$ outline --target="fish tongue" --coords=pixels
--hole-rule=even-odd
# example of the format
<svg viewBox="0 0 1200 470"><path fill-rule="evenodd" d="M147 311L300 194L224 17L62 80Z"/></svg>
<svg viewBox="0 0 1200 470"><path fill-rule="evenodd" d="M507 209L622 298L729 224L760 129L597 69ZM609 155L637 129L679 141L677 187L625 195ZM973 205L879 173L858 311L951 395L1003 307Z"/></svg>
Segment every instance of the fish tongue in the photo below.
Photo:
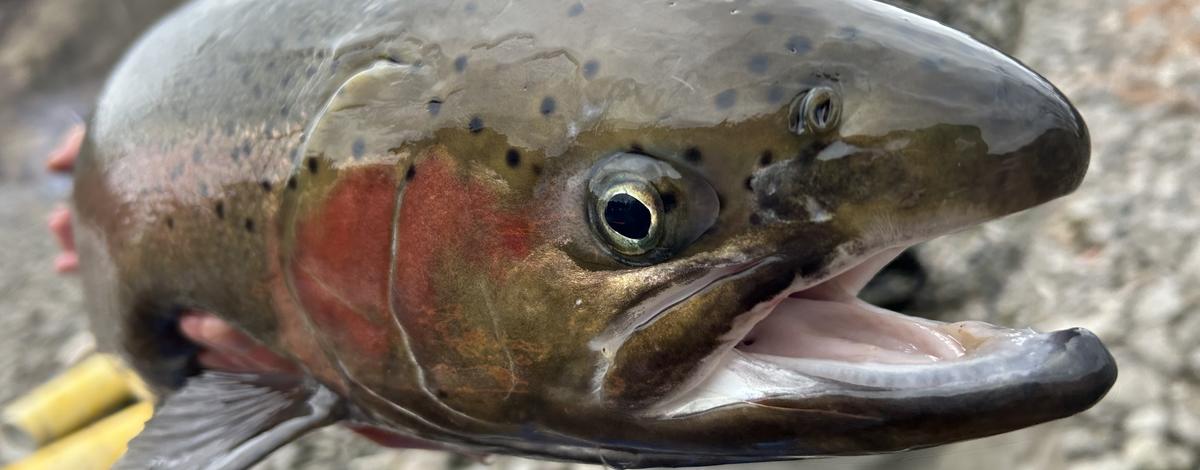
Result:
<svg viewBox="0 0 1200 470"><path fill-rule="evenodd" d="M232 373L207 371L188 380L184 387L167 397L137 437L130 442L127 452L113 468L121 470L144 469L187 469L216 468L234 470L248 468L276 449L310 431L343 419L346 407L339 396L313 380L289 375Z"/></svg>

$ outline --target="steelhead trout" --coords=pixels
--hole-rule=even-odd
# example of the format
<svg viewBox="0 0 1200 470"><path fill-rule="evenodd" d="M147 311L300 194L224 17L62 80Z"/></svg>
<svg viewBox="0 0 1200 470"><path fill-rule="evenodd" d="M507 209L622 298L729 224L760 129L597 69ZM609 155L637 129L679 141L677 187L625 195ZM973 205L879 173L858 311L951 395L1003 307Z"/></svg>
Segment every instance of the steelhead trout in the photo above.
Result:
<svg viewBox="0 0 1200 470"><path fill-rule="evenodd" d="M856 292L895 254L916 243L1071 193L1085 175L1091 145L1082 117L1053 85L1014 60L936 22L867 0L694 1L678 2L199 0L172 14L141 39L114 72L99 102L79 164L75 192L77 240L95 331L168 395L122 462L124 468L243 468L308 430L334 422L364 423L460 449L609 464L618 467L698 465L898 451L1000 433L1078 413L1100 400L1116 378L1116 364L1096 336L1080 328L1042 334L975 323L943 323L901 315L859 301ZM304 377L193 371L194 350L177 332L176 316L186 309L212 312L303 367Z"/></svg>

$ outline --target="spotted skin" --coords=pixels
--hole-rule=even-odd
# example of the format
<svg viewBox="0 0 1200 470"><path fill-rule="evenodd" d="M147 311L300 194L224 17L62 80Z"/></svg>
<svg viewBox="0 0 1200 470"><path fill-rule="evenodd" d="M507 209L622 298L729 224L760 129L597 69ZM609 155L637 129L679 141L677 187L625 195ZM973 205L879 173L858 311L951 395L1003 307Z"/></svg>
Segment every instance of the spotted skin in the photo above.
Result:
<svg viewBox="0 0 1200 470"><path fill-rule="evenodd" d="M167 330L183 311L211 311L337 391L371 426L473 449L633 466L731 463L803 456L894 451L987 435L1051 419L1079 409L1071 390L985 403L970 395L929 412L921 403L828 396L757 406L730 407L677 419L655 419L644 410L699 377L701 364L728 348L750 309L776 298L796 279L815 282L845 268L849 258L1001 216L1063 195L1077 186L1087 165L1087 131L1066 99L1044 80L1008 57L933 22L866 0L751 1L731 11L726 2L463 2L348 0L333 8L321 0L244 2L198 0L167 18L135 46L111 78L91 123L75 178L76 241L97 335L104 344L125 353L142 374L165 390L178 385L193 361L187 353L173 354ZM630 151L664 163L683 179L712 189L715 221L662 260L639 264L612 254L588 218L587 180L609 156ZM703 289L608 347L594 347L647 301L751 260L760 264ZM832 88L840 98L841 122L832 132L806 132L795 121L798 100L817 87ZM698 202L686 192L663 194L663 205L688 224Z"/></svg>

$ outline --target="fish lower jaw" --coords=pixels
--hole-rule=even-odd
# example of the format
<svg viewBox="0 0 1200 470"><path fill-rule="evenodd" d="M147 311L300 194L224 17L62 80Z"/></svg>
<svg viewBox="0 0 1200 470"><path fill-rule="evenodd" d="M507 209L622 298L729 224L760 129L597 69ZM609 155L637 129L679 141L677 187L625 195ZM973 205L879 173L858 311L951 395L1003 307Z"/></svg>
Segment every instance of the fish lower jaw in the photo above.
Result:
<svg viewBox="0 0 1200 470"><path fill-rule="evenodd" d="M692 415L733 405L769 402L774 406L802 408L806 400L834 396L889 400L928 397L969 396L1000 388L1029 383L1071 380L1111 365L1111 357L1096 337L1081 329L1045 333L1027 329L1010 329L979 322L947 323L904 315L869 304L855 297L862 286L903 249L894 249L872 256L843 273L778 300L739 341L714 360L704 379L688 390L671 397L647 411L662 418Z"/></svg>

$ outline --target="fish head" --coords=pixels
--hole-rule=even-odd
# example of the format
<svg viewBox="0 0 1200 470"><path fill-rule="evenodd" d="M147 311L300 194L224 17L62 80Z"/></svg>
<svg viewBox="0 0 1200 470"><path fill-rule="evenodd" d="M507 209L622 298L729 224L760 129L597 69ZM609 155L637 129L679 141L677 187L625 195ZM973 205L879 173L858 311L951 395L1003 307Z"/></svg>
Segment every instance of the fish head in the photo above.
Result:
<svg viewBox="0 0 1200 470"><path fill-rule="evenodd" d="M423 436L485 450L632 465L706 464L897 451L995 434L1074 414L1099 401L1115 379L1114 361L1096 337L1081 329L1041 334L976 323L940 323L885 311L856 299L857 291L900 250L930 238L1031 207L1068 193L1080 184L1089 159L1089 136L1080 115L1053 85L1014 60L942 25L875 2L775 2L762 9L770 14L733 24L726 3L677 4L679 20L654 22L612 5L591 5L588 15L609 13L637 25L591 37L653 52L616 54L597 64L561 54L515 54L503 44L484 49L467 71L494 65L487 80L438 79L434 64L391 63L372 68L365 84L344 85L336 100L367 94L356 106L330 106L310 140L375 129L362 158L327 167L322 159L311 165L294 202L289 264L293 287L340 371L335 380L373 421ZM401 89L456 90L435 100L402 96ZM423 133L413 132L431 113L439 123ZM465 61L447 57L445 67L466 68ZM353 125L333 124L341 110ZM333 147L353 148L349 136Z"/></svg>

